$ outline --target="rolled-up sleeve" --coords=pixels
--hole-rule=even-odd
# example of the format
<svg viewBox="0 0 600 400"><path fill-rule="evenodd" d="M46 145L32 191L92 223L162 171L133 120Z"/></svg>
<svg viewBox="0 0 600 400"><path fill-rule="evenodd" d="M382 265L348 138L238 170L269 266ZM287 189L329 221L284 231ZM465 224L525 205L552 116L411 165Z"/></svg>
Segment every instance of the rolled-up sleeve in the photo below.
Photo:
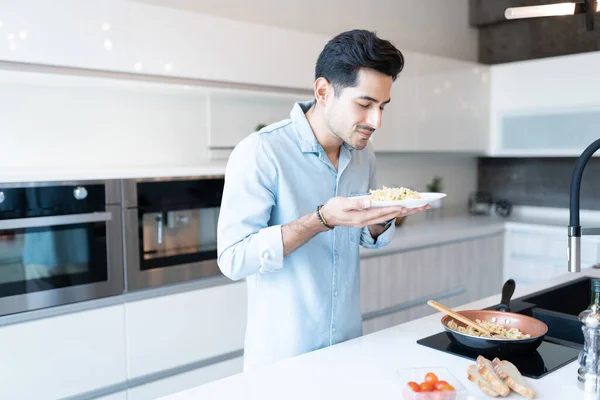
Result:
<svg viewBox="0 0 600 400"><path fill-rule="evenodd" d="M283 244L280 225L269 225L272 209L276 203L277 183L277 171L272 157L259 134L252 134L237 145L231 154L226 168L225 181L217 229L218 265L223 274L233 280L240 280L256 273L275 272L283 267Z"/></svg>
<svg viewBox="0 0 600 400"><path fill-rule="evenodd" d="M394 237L395 229L395 224L391 223L387 229L375 239L372 236L368 227L364 227L361 232L361 236L360 245L366 248L374 249L383 247L389 244ZM369 151L371 157L369 165L370 170L369 187L371 189L379 189L376 170L376 162L375 157L371 143L369 143L366 151Z"/></svg>

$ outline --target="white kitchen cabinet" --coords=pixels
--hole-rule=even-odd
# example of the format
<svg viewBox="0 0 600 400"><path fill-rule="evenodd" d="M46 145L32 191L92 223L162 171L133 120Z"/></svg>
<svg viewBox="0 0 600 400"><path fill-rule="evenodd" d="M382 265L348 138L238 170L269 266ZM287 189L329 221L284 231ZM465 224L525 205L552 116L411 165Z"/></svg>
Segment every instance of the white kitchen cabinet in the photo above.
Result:
<svg viewBox="0 0 600 400"><path fill-rule="evenodd" d="M50 2L34 0L0 1L0 13L2 40L0 46L0 60L29 63L117 71L131 71L135 62L130 56L130 2L121 0L86 1L74 0L55 0Z"/></svg>
<svg viewBox="0 0 600 400"><path fill-rule="evenodd" d="M319 54L329 37L325 35L321 35L250 23L134 2L131 3L132 53L139 64L139 72L144 73L179 76L219 81L311 89L313 80L314 65Z"/></svg>
<svg viewBox="0 0 600 400"><path fill-rule="evenodd" d="M214 149L233 148L243 139L253 132L259 124L268 125L275 122L290 118L290 114L295 102L312 99L309 95L261 92L237 90L211 90L208 99L209 130L208 141L208 147Z"/></svg>
<svg viewBox="0 0 600 400"><path fill-rule="evenodd" d="M364 329L369 332L437 312L425 304L428 300L435 299L452 307L480 299L500 292L502 287L503 232L490 236L402 252L381 256L377 256L361 260L361 306L364 319Z"/></svg>
<svg viewBox="0 0 600 400"><path fill-rule="evenodd" d="M550 279L567 273L569 268L566 256L567 242L566 230L562 228L549 228L545 230L533 229L523 226L509 228L506 233L504 253L504 279L514 279L517 285L526 285ZM600 262L600 238L589 236L581 236L581 268L592 268Z"/></svg>
<svg viewBox="0 0 600 400"><path fill-rule="evenodd" d="M392 101L385 109L382 126L373 137L374 148L379 152L456 152L461 153L484 154L489 144L489 108L490 100L489 67L474 63L410 52L406 52L406 66L392 86Z"/></svg>
<svg viewBox="0 0 600 400"><path fill-rule="evenodd" d="M377 152L408 152L415 151L416 147L418 132L418 121L417 117L418 105L418 86L419 58L418 54L410 52L403 52L405 59L405 64L403 70L392 85L391 94L391 101L385 108L382 117L382 122L381 126L371 138L374 147Z"/></svg>
<svg viewBox="0 0 600 400"><path fill-rule="evenodd" d="M0 375L2 379L0 390L0 397L8 399L56 399L74 396L115 385L124 385L127 377L126 367L125 330L124 306L116 305L4 326L0 326L0 360Z"/></svg>
<svg viewBox="0 0 600 400"><path fill-rule="evenodd" d="M239 83L311 89L313 80L314 64L329 36L296 31L228 19L125 0L86 1L74 0L59 0L48 2L33 0L0 2L0 14L3 35L6 39L0 47L0 60L89 69L181 77Z"/></svg>
<svg viewBox="0 0 600 400"><path fill-rule="evenodd" d="M489 104L490 100L489 67L474 63L434 56L419 54L418 99L419 109L417 115L418 121L417 150L422 152L435 151L461 152L483 154L487 148L489 133Z"/></svg>
<svg viewBox="0 0 600 400"><path fill-rule="evenodd" d="M495 65L491 67L492 80L490 126L491 138L489 154L499 156L578 156L591 143L600 137L597 121L600 116L600 99L597 94L600 90L600 80L594 79L590 72L600 69L600 51L586 53Z"/></svg>
<svg viewBox="0 0 600 400"><path fill-rule="evenodd" d="M437 312L427 304L421 304L389 314L384 315L363 321L363 335L365 335L394 326L399 325ZM446 306L450 307L454 307L462 305L468 302L466 293L459 293L459 294L444 298L439 301Z"/></svg>
<svg viewBox="0 0 600 400"><path fill-rule="evenodd" d="M246 323L246 282L234 283L134 301L127 301L125 305L127 342L128 378L132 379L206 360L243 349Z"/></svg>
<svg viewBox="0 0 600 400"><path fill-rule="evenodd" d="M128 400L149 400L175 393L201 385L232 375L243 372L243 357L233 359L180 374L143 385L133 387L128 390Z"/></svg>

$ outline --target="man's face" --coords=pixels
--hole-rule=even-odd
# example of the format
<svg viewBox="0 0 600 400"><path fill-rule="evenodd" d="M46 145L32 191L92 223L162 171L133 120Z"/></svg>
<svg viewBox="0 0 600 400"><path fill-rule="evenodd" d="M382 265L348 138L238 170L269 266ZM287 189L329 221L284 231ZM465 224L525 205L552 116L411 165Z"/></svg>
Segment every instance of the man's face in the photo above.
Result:
<svg viewBox="0 0 600 400"><path fill-rule="evenodd" d="M336 96L329 96L326 103L325 112L326 121L330 130L342 140L350 145L353 149L361 150L365 148L373 132L381 126L383 108L390 100L390 92L393 81L391 77L374 70L362 68L358 74L358 81L356 87L346 87Z"/></svg>

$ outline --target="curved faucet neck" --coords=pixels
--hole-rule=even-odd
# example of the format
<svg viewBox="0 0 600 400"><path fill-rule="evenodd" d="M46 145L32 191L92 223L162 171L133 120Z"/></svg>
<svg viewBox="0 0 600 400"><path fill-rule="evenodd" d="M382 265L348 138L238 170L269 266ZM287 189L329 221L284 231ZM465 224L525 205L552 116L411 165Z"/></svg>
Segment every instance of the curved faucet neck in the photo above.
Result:
<svg viewBox="0 0 600 400"><path fill-rule="evenodd" d="M581 181L583 174L583 172L589 160L596 151L600 149L600 138L589 145L583 152L578 159L572 175L570 190L569 214L570 216L569 227L576 228L580 227L580 193Z"/></svg>

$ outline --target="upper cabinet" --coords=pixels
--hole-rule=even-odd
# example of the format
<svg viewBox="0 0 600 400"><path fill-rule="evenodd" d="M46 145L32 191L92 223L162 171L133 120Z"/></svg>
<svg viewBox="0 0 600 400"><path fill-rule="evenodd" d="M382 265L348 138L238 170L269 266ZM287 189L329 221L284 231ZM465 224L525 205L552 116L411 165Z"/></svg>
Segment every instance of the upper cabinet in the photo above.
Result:
<svg viewBox="0 0 600 400"><path fill-rule="evenodd" d="M210 16L202 14L131 2L131 50L140 73L168 75L227 82L310 89L313 81L314 65L320 52L326 43L328 36L289 30Z"/></svg>
<svg viewBox="0 0 600 400"><path fill-rule="evenodd" d="M209 81L278 87L310 89L313 81L314 67L318 55L328 40L328 36L308 33L237 21L125 0L106 0L100 1L60 0L45 2L34 0L0 2L0 23L2 35L6 40L0 41L0 61L8 61L153 75L190 78Z"/></svg>
<svg viewBox="0 0 600 400"><path fill-rule="evenodd" d="M491 137L490 155L499 156L578 156L591 143L600 137L600 130L597 125L600 120L600 80L594 76L600 68L600 52L586 53L498 65L492 66L492 80L490 126Z"/></svg>
<svg viewBox="0 0 600 400"><path fill-rule="evenodd" d="M381 127L372 138L376 151L411 152L453 152L482 154L487 150L489 139L489 120L490 80L488 67L479 64L409 52L405 52L405 67L392 87L391 102L386 108Z"/></svg>
<svg viewBox="0 0 600 400"><path fill-rule="evenodd" d="M431 151L439 152L444 151L483 154L487 148L489 132L489 109L490 91L488 67L474 63L426 55L419 55L418 96L419 109L417 114L418 120L417 150L424 152Z"/></svg>
<svg viewBox="0 0 600 400"><path fill-rule="evenodd" d="M371 138L376 151L381 152L407 152L416 150L416 142L418 127L418 121L416 117L418 109L418 89L417 80L419 71L418 58L415 53L403 52L405 59L405 64L403 70L392 85L391 94L391 101L385 108L382 117L381 127L377 130Z"/></svg>
<svg viewBox="0 0 600 400"><path fill-rule="evenodd" d="M17 62L113 71L132 71L135 60L131 59L130 38L131 31L129 2L121 0L88 1L72 0L54 0L50 2L32 0L0 1L0 31L2 39L0 43L0 60Z"/></svg>

